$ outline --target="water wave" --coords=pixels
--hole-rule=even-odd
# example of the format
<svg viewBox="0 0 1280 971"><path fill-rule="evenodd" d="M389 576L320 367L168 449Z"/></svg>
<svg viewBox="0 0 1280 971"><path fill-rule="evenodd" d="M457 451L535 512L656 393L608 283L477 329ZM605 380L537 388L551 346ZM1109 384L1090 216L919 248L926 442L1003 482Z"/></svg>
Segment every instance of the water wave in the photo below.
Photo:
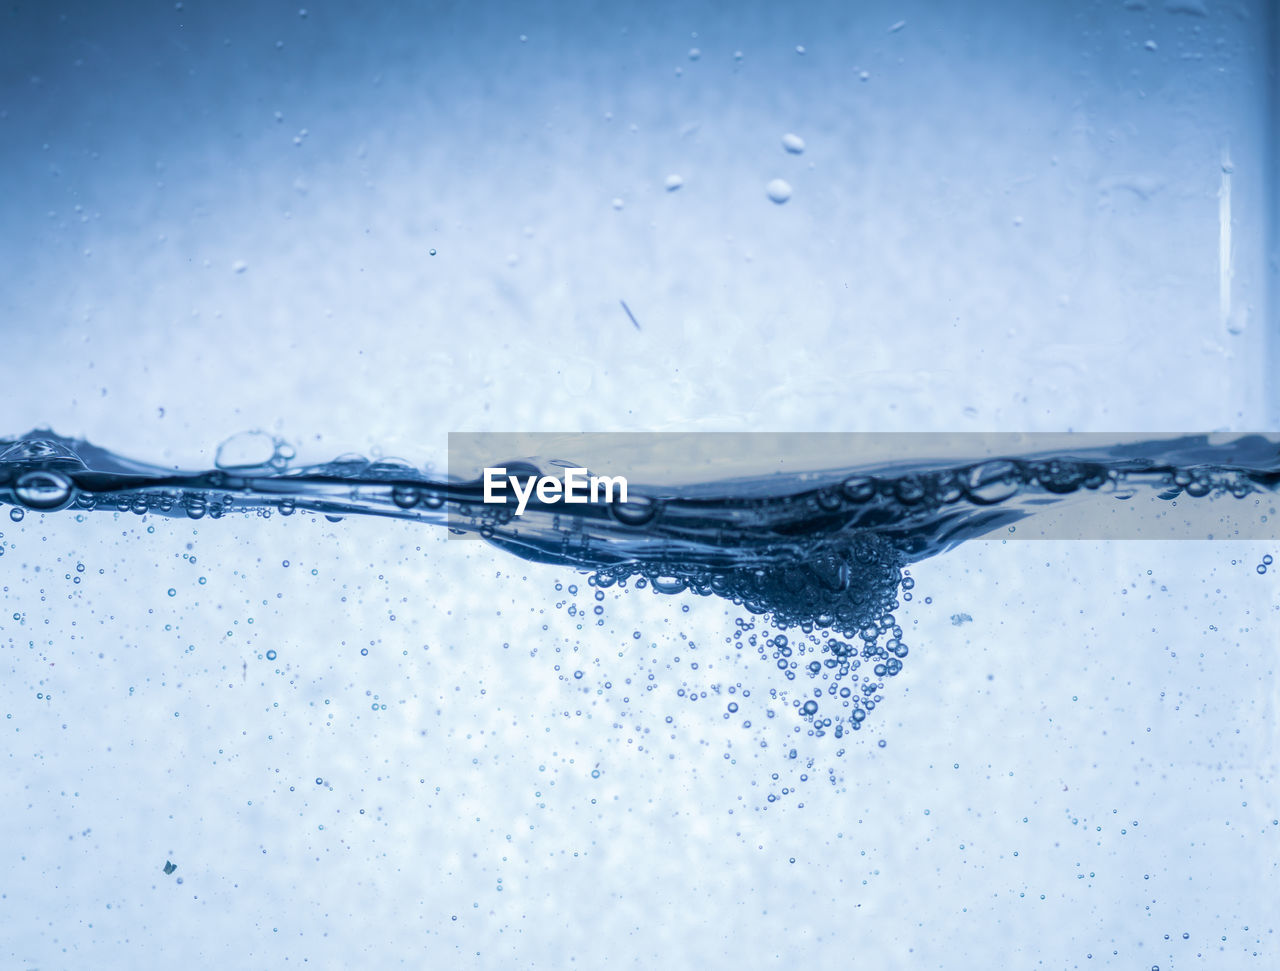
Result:
<svg viewBox="0 0 1280 971"><path fill-rule="evenodd" d="M433 477L406 463L346 455L325 463L296 466L288 444L257 432L238 436L222 446L214 469L184 472L131 460L89 443L42 430L0 442L0 502L11 504L10 517L66 510L217 519L235 514L287 515L307 510L333 519L351 515L384 516L439 525L459 536L477 537L520 557L585 571L599 588L636 582L667 594L686 592L723 597L769 619L775 633L760 640L759 650L791 680L803 674L820 681L817 696L793 702L819 733L858 727L880 699L885 680L899 673L908 651L894 613L911 594L908 564L981 536L1088 536L1101 525L1145 523L1193 538L1271 534L1277 520L1272 501L1280 482L1280 446L1270 436L1215 437L1196 435L958 462L919 460L788 475L772 474L674 486L632 485L626 503L569 505L532 500L523 516L484 502L481 481ZM544 473L561 463L504 463L510 472Z"/></svg>

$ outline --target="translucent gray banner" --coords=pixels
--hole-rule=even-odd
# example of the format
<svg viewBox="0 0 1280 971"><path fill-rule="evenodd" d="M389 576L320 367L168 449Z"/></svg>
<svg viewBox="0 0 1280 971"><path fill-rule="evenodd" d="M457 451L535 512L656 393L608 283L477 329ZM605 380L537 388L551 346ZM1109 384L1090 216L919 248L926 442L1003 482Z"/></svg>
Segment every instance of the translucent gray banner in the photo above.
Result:
<svg viewBox="0 0 1280 971"><path fill-rule="evenodd" d="M854 532L917 537L950 545L968 539L1086 539L1204 540L1277 538L1276 489L1280 487L1280 434L804 433L450 433L449 478L454 485L470 484L474 502L450 507L450 523L463 535L563 532L567 536L646 533L656 542L672 540L694 524L702 537L720 532L724 543L740 542L746 534L839 536ZM625 502L619 497L618 480L625 480ZM599 478L613 489L591 489Z"/></svg>

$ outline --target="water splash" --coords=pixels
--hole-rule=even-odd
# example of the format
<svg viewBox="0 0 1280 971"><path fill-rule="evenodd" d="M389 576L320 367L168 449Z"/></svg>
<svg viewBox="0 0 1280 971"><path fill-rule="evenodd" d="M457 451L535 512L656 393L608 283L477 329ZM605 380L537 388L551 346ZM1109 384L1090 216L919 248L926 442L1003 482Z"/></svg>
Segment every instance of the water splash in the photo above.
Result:
<svg viewBox="0 0 1280 971"><path fill-rule="evenodd" d="M289 515L305 510L334 519L350 515L386 516L446 527L453 535L477 537L518 556L586 571L594 587L626 586L631 579L660 593L719 596L769 620L774 632L754 639L758 651L790 680L807 675L818 688L791 702L818 734L857 729L880 700L886 681L899 673L908 650L894 612L912 595L908 564L972 539L992 535L1086 535L1081 523L1105 523L1146 503L1146 524L1180 525L1188 537L1273 535L1277 519L1271 500L1280 483L1280 445L1264 435L1220 440L1197 436L951 463L923 461L813 473L748 477L673 487L632 486L628 502L570 506L533 500L519 519L505 506L485 505L480 480L435 479L405 462L345 455L323 464L292 467L293 450L265 433L247 433L222 444L214 470L176 471L127 459L99 447L45 430L0 442L0 502L12 504L11 514L68 510L215 519L234 514ZM506 463L510 473L539 474L564 463Z"/></svg>

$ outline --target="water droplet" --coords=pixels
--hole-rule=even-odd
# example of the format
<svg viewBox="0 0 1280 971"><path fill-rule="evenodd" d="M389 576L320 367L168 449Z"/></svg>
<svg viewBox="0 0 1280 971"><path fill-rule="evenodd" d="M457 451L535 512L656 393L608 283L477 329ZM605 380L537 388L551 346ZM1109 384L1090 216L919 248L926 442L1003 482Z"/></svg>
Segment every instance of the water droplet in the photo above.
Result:
<svg viewBox="0 0 1280 971"><path fill-rule="evenodd" d="M668 176L665 181L665 187L668 192L673 192L681 188L683 184L683 178L678 174L673 173Z"/></svg>
<svg viewBox="0 0 1280 971"><path fill-rule="evenodd" d="M25 510L20 507L15 507L11 509L9 515L11 520L16 523L21 522L25 515Z"/></svg>
<svg viewBox="0 0 1280 971"><path fill-rule="evenodd" d="M766 185L766 193L769 199L776 204L784 204L789 200L792 194L792 188L789 183L780 178L775 178Z"/></svg>
<svg viewBox="0 0 1280 971"><path fill-rule="evenodd" d="M786 152L793 154L802 154L806 147L803 139L799 136L793 133L786 133L782 138L782 144Z"/></svg>
<svg viewBox="0 0 1280 971"><path fill-rule="evenodd" d="M277 657L277 652L274 650L268 650L266 653L266 658L270 661L274 661Z"/></svg>
<svg viewBox="0 0 1280 971"><path fill-rule="evenodd" d="M47 470L34 470L21 475L15 485L15 493L18 499L29 508L40 510L51 510L61 507L70 501L72 494L72 485L69 479L60 473Z"/></svg>

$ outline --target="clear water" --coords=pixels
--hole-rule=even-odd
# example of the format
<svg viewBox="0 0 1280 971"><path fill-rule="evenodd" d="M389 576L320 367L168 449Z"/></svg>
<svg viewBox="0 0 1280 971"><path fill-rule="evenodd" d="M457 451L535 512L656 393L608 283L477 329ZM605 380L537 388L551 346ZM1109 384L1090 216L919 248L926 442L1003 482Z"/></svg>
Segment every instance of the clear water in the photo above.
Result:
<svg viewBox="0 0 1280 971"><path fill-rule="evenodd" d="M276 953L324 963L333 956L309 939L330 917L296 912L297 898L334 907L368 876L358 912L401 923L433 917L456 947L519 927L541 893L560 901L618 872L653 907L684 866L757 866L782 883L738 889L754 872L716 873L706 898L726 909L738 895L781 900L788 924L827 907L878 910L895 871L941 867L920 900L957 900L956 926L999 905L1037 926L1079 903L1138 908L1147 923L1110 932L1118 944L1161 967L1268 953L1270 898L1241 896L1228 916L1193 912L1202 894L1228 898L1249 880L1266 881L1277 833L1267 763L1275 735L1273 541L1277 446L1271 437L1183 437L955 464L932 462L723 480L633 493L629 507L528 509L528 523L477 503L477 486L355 456L294 468L291 448L260 433L229 439L209 471L169 471L44 431L5 442L0 464L9 727L27 802L10 804L21 849L10 870L49 881L4 897L17 912L74 903L94 914L73 946L125 960L135 943L98 935L156 911L192 920L213 900L212 927L294 934ZM1219 541L1012 540L1061 508L1086 531L1089 508L1145 503L1156 509L1211 507ZM582 913L539 919L539 946L608 961L616 942L566 943ZM241 953L210 929L195 935L200 955ZM62 881L61 868L121 874L119 884ZM345 962L364 950L375 926L358 917L362 935L341 947ZM814 904L814 878L857 878ZM58 788L31 789L32 772L76 779ZM962 888L989 884L998 870L995 904ZM498 964L508 952L487 943L472 958ZM648 815L662 804L691 807L668 821ZM191 956L192 945L155 942L147 948ZM493 612L498 625L478 638L475 616ZM735 948L713 937L703 941L707 958ZM487 545L444 538L473 530Z"/></svg>
<svg viewBox="0 0 1280 971"><path fill-rule="evenodd" d="M0 966L26 968L248 967L703 968L1269 968L1277 964L1280 846L1276 442L1277 63L1280 17L1268 1L927 2L428 4L16 3L0 14ZM596 463L579 432L779 438L634 477L642 502L569 514L536 506L517 520L476 505L473 463L528 455ZM1022 444L868 457L855 449L779 464L796 435L1025 433ZM453 446L466 433L568 432L553 449L478 448L461 464Z"/></svg>

